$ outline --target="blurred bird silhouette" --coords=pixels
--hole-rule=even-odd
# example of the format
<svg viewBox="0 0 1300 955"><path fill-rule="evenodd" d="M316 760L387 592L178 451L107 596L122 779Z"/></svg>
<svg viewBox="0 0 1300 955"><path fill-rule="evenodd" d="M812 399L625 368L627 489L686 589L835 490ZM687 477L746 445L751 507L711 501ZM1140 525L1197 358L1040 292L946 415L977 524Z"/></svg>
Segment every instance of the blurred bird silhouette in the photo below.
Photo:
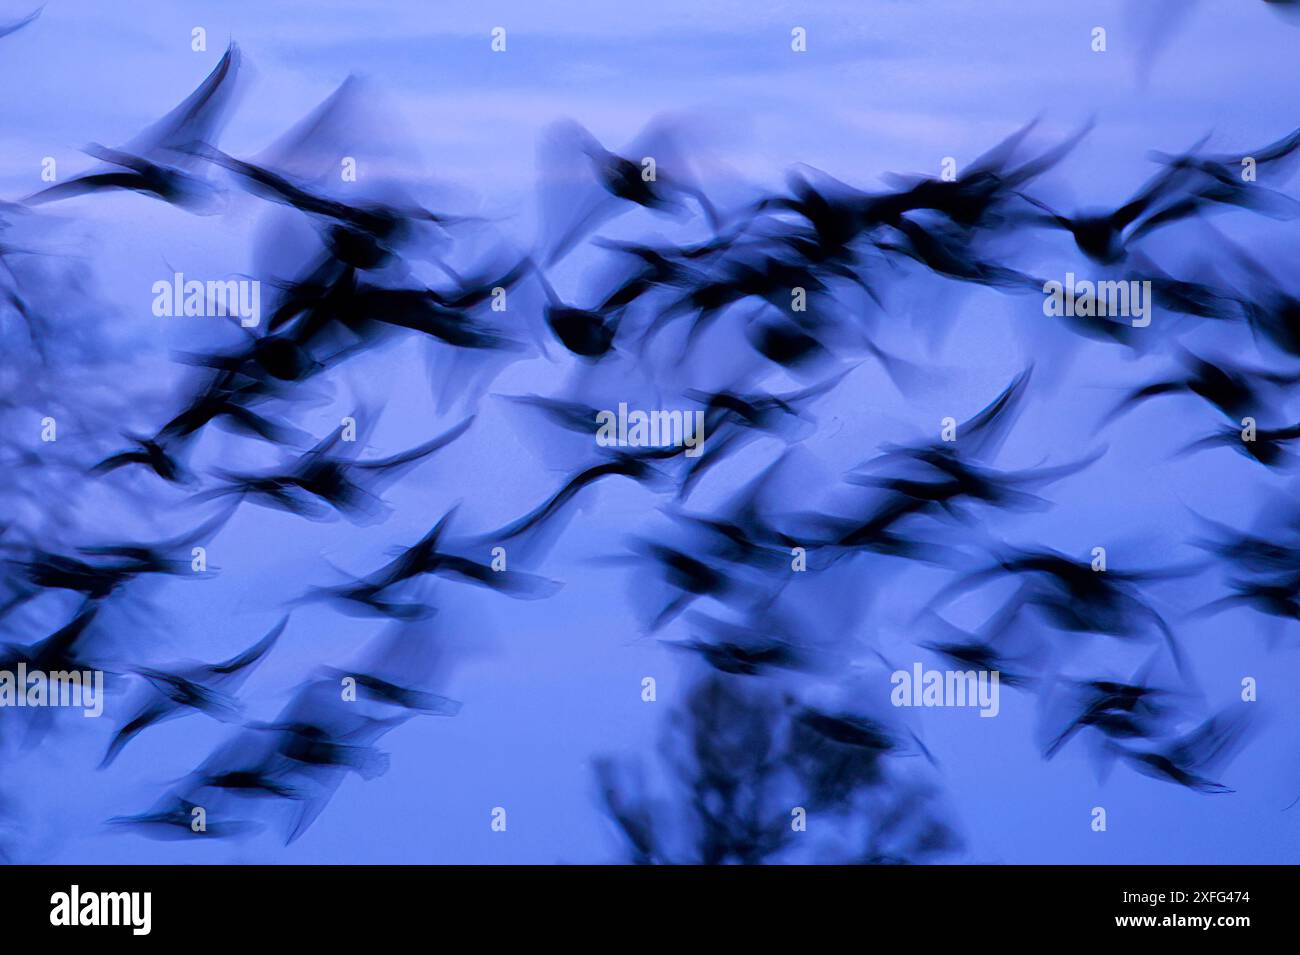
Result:
<svg viewBox="0 0 1300 955"><path fill-rule="evenodd" d="M18 31L29 25L37 19L44 10L44 4L26 16L17 20L0 25L0 39Z"/></svg>
<svg viewBox="0 0 1300 955"><path fill-rule="evenodd" d="M1167 168L1153 177L1126 203L1113 210L1086 210L1071 216L1057 212L1044 202L1026 194L1025 199L1042 211L1023 215L1025 224L1055 227L1070 233L1078 249L1095 262L1108 265L1123 259L1127 252L1127 243L1141 228L1140 219L1169 209L1191 173L1176 166ZM1160 221L1167 222L1192 215L1196 206L1182 207L1178 215L1170 214Z"/></svg>
<svg viewBox="0 0 1300 955"><path fill-rule="evenodd" d="M1148 749L1136 749L1120 744L1111 744L1115 754L1138 772L1159 780L1173 783L1194 791L1208 794L1233 792L1230 788L1206 775L1219 773L1237 753L1246 740L1251 724L1248 711L1237 706L1220 712L1185 734Z"/></svg>
<svg viewBox="0 0 1300 955"><path fill-rule="evenodd" d="M189 149L196 142L214 142L232 103L233 89L240 62L239 48L232 43L218 64L198 88L180 105L120 149L111 149L96 144L87 147L86 152L108 165L99 171L86 173L43 189L24 200L32 206L102 191L124 189L151 196L196 212L211 211L216 195L216 188L196 172L196 163Z"/></svg>
<svg viewBox="0 0 1300 955"><path fill-rule="evenodd" d="M693 201L715 232L720 224L718 214L700 187L696 185L678 142L679 134L676 124L666 117L651 122L625 151L627 156L616 154L603 147L584 127L573 121L558 122L546 131L541 152L543 217L547 234L541 243L543 263L549 266L569 252L583 237L626 209L625 202L656 211L679 215L686 211L686 200ZM603 194L588 188L591 179ZM585 171L575 169L585 161Z"/></svg>
<svg viewBox="0 0 1300 955"><path fill-rule="evenodd" d="M378 570L352 583L325 588L315 588L301 600L328 600L348 609L387 616L401 620L419 619L432 613L434 609L421 602L401 602L396 592L405 584L425 575L444 577L474 584L518 599L538 599L554 594L559 585L543 578L517 571L495 570L490 566L456 554L439 550L454 511L444 516L417 543L399 551L394 559Z"/></svg>
<svg viewBox="0 0 1300 955"><path fill-rule="evenodd" d="M236 656L218 664L188 664L164 668L138 667L133 670L147 685L134 712L113 737L101 763L101 768L110 765L129 742L150 726L194 712L203 712L224 722L232 721L239 716L239 706L233 695L277 642L288 622L287 615L258 642Z"/></svg>
<svg viewBox="0 0 1300 955"><path fill-rule="evenodd" d="M473 421L472 416L444 433L407 451L373 460L357 461L350 454L337 452L348 425L343 425L298 458L289 468L257 476L218 472L227 484L207 494L213 496L232 495L313 519L322 519L336 510L356 522L376 519L382 508L379 492L412 467L453 442L468 430Z"/></svg>

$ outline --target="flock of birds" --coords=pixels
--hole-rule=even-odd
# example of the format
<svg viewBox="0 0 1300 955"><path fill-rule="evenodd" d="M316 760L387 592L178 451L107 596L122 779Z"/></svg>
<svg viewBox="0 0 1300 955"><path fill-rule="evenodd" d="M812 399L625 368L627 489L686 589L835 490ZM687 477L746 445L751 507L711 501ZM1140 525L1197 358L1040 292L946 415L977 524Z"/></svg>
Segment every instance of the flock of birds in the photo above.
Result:
<svg viewBox="0 0 1300 955"><path fill-rule="evenodd" d="M1259 181L1243 181L1240 154L1153 154L1155 174L1113 208L1070 210L1044 199L1035 186L1086 138L1088 126L1034 154L1031 122L951 177L891 176L886 191L863 191L806 166L790 171L784 190L732 205L712 198L666 119L618 154L573 122L553 125L542 145L538 240L526 250L501 237L491 217L436 213L395 187L382 199L306 171L360 107L351 80L260 158L239 158L219 148L241 59L233 43L204 82L173 111L122 147L89 147L99 166L0 206L0 298L5 339L5 514L0 531L0 670L104 670L114 731L103 749L102 770L168 720L202 716L231 724L231 735L148 807L107 821L111 829L178 840L236 837L274 823L287 843L303 836L350 773L372 780L388 768L382 737L419 716L454 716L462 705L437 691L446 652L422 626L437 611L434 578L520 600L548 599L563 583L541 570L579 506L613 483L640 487L655 504L652 527L609 560L636 575L645 634L679 650L693 681L666 724L661 774L623 755L596 760L595 788L631 859L638 862L927 861L956 857L963 843L916 715L889 706L889 671L911 665L864 636L861 620L837 618L868 567L936 575L941 585L913 609L914 650L952 670L999 670L1004 688L1036 697L1043 758L1085 747L1103 772L1116 764L1196 793L1226 793L1225 766L1251 735L1248 705L1208 706L1175 625L1152 595L1165 582L1218 570L1229 590L1198 613L1241 607L1284 620L1300 618L1300 523L1255 536L1203 516L1202 561L1104 569L1045 544L1011 545L987 533L1013 515L1047 509L1047 490L1093 468L1106 447L1023 468L998 462L1044 375L1036 361L955 425L955 436L886 444L839 478L807 465L819 414L869 373L906 397L928 386L926 370L881 342L891 291L933 278L1019 297L1038 313L1045 279L999 255L1009 237L1064 235L1102 276L1151 282L1157 322L1146 329L1114 316L1049 319L1057 343L1097 343L1132 357L1133 380L1101 426L1172 394L1199 398L1204 412L1186 414L1190 452L1228 448L1277 473L1289 470L1300 426L1269 418L1300 378L1300 299L1243 248L1230 248L1240 276L1168 274L1152 259L1151 237L1223 213L1291 220L1300 204L1279 187L1300 152L1300 130L1253 152ZM202 216L220 215L232 192L297 216L312 238L281 230L269 304L259 328L222 323L226 347L177 355L184 379L146 429L64 425L55 443L29 441L33 412L84 422L68 383L86 360L31 284L45 257L2 236L80 201L125 192ZM428 531L362 575L285 592L284 617L229 660L168 664L123 651L105 611L131 612L149 580L195 576L192 549L211 545L241 508L271 507L311 522L383 523L386 490L467 438L487 408L543 441L568 472L502 526L471 528L451 504L433 514ZM433 392L448 419L407 450L368 456L366 436L383 414L372 402L323 438L307 432L300 413L330 400L349 362L394 345L427 349ZM273 720L247 721L237 694L303 606L322 605L385 623L349 666L310 670ZM50 487L85 487L156 502L174 491L185 530L168 538L73 539L49 517ZM698 457L680 446L602 447L594 439L597 412L618 404L702 410L705 439ZM546 395L493 392L506 368L540 358L564 384ZM619 218L638 208L700 237L690 241L611 239ZM0 710L0 738L35 742L54 724L48 712ZM1256 368L1185 343L1205 327L1264 357ZM790 825L794 806L834 825L831 841ZM200 464L215 430L249 453ZM952 621L972 597L992 611L969 627ZM556 277L586 254L576 293ZM1111 672L1120 650L1142 658L1126 675ZM1241 440L1242 416L1261 418L1254 442ZM34 641L30 630L53 612L63 617Z"/></svg>

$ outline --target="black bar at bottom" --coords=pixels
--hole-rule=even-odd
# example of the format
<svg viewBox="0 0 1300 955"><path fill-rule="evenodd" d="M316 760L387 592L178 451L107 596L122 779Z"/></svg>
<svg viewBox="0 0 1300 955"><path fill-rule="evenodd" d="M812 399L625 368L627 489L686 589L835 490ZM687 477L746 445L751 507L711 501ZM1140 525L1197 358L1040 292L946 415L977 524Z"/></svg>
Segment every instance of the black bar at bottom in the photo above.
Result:
<svg viewBox="0 0 1300 955"><path fill-rule="evenodd" d="M269 867L37 866L0 869L0 923L7 939L34 933L132 941L146 937L176 941L336 942L398 932L425 933L464 929L485 940L522 932L537 940L556 933L570 939L619 922L632 932L711 925L711 934L738 939L777 920L793 918L788 928L821 936L829 930L849 931L866 940L878 931L910 925L927 937L995 938L1008 930L1036 930L1048 938L1199 933L1229 944L1242 931L1286 929L1294 917L1294 867L1119 867L766 867L762 868L504 867Z"/></svg>

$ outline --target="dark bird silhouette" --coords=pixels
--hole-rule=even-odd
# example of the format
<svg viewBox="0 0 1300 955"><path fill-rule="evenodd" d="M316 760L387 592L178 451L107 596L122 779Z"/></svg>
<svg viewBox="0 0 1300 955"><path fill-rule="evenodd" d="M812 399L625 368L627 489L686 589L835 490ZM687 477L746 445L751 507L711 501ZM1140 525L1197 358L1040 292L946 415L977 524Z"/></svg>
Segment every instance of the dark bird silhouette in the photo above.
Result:
<svg viewBox="0 0 1300 955"><path fill-rule="evenodd" d="M1266 146L1230 154L1203 154L1194 150L1178 155L1171 155L1155 151L1151 153L1152 158L1167 165L1192 168L1219 182L1230 183L1234 186L1247 184L1242 180L1243 160L1247 157L1253 159L1256 169L1264 169L1267 173L1284 176L1289 174L1296 162L1300 145L1300 127Z"/></svg>
<svg viewBox="0 0 1300 955"><path fill-rule="evenodd" d="M232 495L314 519L322 519L334 509L353 520L375 517L383 506L379 495L385 485L395 480L412 467L453 442L468 430L474 419L470 417L446 432L405 452L369 461L355 460L352 453L338 453L345 428L341 426L286 468L263 474L237 474L223 471L219 472L227 486L208 493L210 497Z"/></svg>
<svg viewBox="0 0 1300 955"><path fill-rule="evenodd" d="M1300 203L1288 196L1265 187L1241 182L1239 175L1228 175L1215 170L1208 171L1187 158L1172 162L1173 169L1194 169L1206 178L1205 182L1191 189L1182 197L1168 203L1139 222L1129 234L1126 241L1133 242L1156 230L1204 212L1222 211L1226 208L1239 208L1277 220L1288 221L1300 214Z"/></svg>
<svg viewBox="0 0 1300 955"><path fill-rule="evenodd" d="M169 792L157 801L149 810L136 814L109 818L108 824L147 838L160 841L178 841L194 839L217 839L236 838L253 834L263 828L258 822L248 820L213 818L208 814L207 809L173 792Z"/></svg>
<svg viewBox="0 0 1300 955"><path fill-rule="evenodd" d="M331 674L337 678L350 677L356 681L359 693L363 698L428 715L453 716L460 712L462 704L439 694L408 686L403 686L375 675L334 669Z"/></svg>
<svg viewBox="0 0 1300 955"><path fill-rule="evenodd" d="M931 442L916 449L889 446L885 450L885 460L898 456L924 456L954 448L964 456L978 460L990 459L1002 446L1023 409L1033 371L1032 364L1015 376L995 398L966 420L956 425L954 441L950 442Z"/></svg>
<svg viewBox="0 0 1300 955"><path fill-rule="evenodd" d="M800 546L799 541L779 529L767 503L769 497L781 498L788 487L800 482L787 453L772 463L723 501L706 511L688 512L675 503L666 510L676 522L694 536L704 535L704 540L697 546L701 552L719 560L769 571L787 567L793 547Z"/></svg>
<svg viewBox="0 0 1300 955"><path fill-rule="evenodd" d="M692 279L682 276L685 291L662 309L647 329L644 338L649 341L667 325L683 316L693 315L686 336L686 346L692 344L714 319L733 305L753 299L765 303L778 313L789 313L793 289L802 288L807 296L810 311L804 314L805 324L815 324L816 304L830 293L829 279L834 276L862 285L859 274L845 265L830 263L810 264L800 255L791 256L767 244L751 244L714 262L712 270ZM762 352L782 364L790 363L794 356L784 362L757 345ZM803 328L792 326L803 335Z"/></svg>
<svg viewBox="0 0 1300 955"><path fill-rule="evenodd" d="M85 657L87 632L98 615L100 606L97 602L88 600L81 607L72 620L48 636L30 645L7 643L3 645L2 669L11 670L20 663L24 663L30 671L52 672L94 669Z"/></svg>
<svg viewBox="0 0 1300 955"><path fill-rule="evenodd" d="M880 553L929 560L944 559L944 548L937 543L911 538L901 532L906 519L940 510L959 516L958 504L964 499L1009 506L1036 505L1039 500L1020 488L1046 484L1084 468L1093 458L1070 465L1005 475L978 467L975 462L994 456L1020 413L1032 367L1019 374L992 402L961 424L956 425L954 442L937 441L913 447L887 446L880 455L865 464L863 468L904 465L909 475L882 478L852 476L853 483L877 486L887 493L857 516L816 515L810 520L806 543L809 548L864 549Z"/></svg>
<svg viewBox="0 0 1300 955"><path fill-rule="evenodd" d="M686 392L687 397L704 405L703 433L709 436L708 442L699 455L688 463L679 487L679 498L685 498L697 482L712 468L762 434L791 434L796 423L806 423L808 406L834 390L849 372L844 371L810 387L777 395L763 392L742 392L727 390L707 392L691 389Z"/></svg>
<svg viewBox="0 0 1300 955"><path fill-rule="evenodd" d="M1152 571L1093 570L1089 563L1077 561L1057 552L1041 550L1013 550L998 559L995 565L966 575L946 590L940 600L944 602L989 580L1010 575L1023 581L1022 585L1007 601L1000 612L1004 629L1012 626L1022 608L1035 607L1056 629L1073 633L1096 633L1130 640L1153 628L1165 641L1172 659L1181 671L1184 665L1182 654L1167 623L1142 595L1139 584L1189 573L1187 568Z"/></svg>
<svg viewBox="0 0 1300 955"><path fill-rule="evenodd" d="M1224 427L1193 442L1184 449L1184 454L1200 450L1225 446L1269 468L1283 468L1289 465L1293 457L1287 446L1300 437L1300 424L1273 428L1256 427L1252 436L1248 440L1246 427Z"/></svg>
<svg viewBox="0 0 1300 955"><path fill-rule="evenodd" d="M248 724L216 746L198 766L175 784L175 797L185 802L203 806L207 811L224 817L235 806L241 806L241 812L250 810L249 799L265 805L278 805L280 801L299 802L305 795L293 784L292 767L280 753L280 741L277 733L269 732L260 724Z"/></svg>
<svg viewBox="0 0 1300 955"><path fill-rule="evenodd" d="M1200 793L1230 793L1231 789L1207 775L1217 773L1237 754L1244 742L1251 724L1249 710L1239 705L1225 709L1185 734L1142 751L1118 744L1112 744L1112 752L1139 772L1156 779L1173 783Z"/></svg>
<svg viewBox="0 0 1300 955"><path fill-rule="evenodd" d="M1223 285L1212 282L1177 278L1163 271L1139 252L1130 252L1129 260L1134 267L1128 274L1129 281L1150 282L1151 299L1154 305L1164 310L1195 317L1224 321L1244 320L1247 316L1247 310L1237 293ZM1213 270L1207 265L1198 270L1200 276L1213 276Z"/></svg>
<svg viewBox="0 0 1300 955"><path fill-rule="evenodd" d="M896 225L902 212L929 210L942 214L954 223L967 229L998 224L1000 208L1015 198L1018 191L1060 163L1090 131L1093 125L1090 120L1076 133L1037 157L1012 166L1013 157L1037 123L1036 119L1013 133L967 166L952 180L888 174L885 179L899 190L891 195L877 198L874 204L875 215L888 224Z"/></svg>
<svg viewBox="0 0 1300 955"><path fill-rule="evenodd" d="M798 714L797 721L819 735L839 744L882 754L892 751L896 745L891 735L880 726L869 720L854 716L833 716L810 709Z"/></svg>
<svg viewBox="0 0 1300 955"><path fill-rule="evenodd" d="M1023 272L984 259L962 231L938 223L927 227L901 216L892 227L899 237L875 240L876 247L886 252L905 256L918 262L940 276L1009 291L1029 292L1042 290L1043 281Z"/></svg>
<svg viewBox="0 0 1300 955"><path fill-rule="evenodd" d="M376 717L341 699L337 680L325 678L304 683L273 723L255 725L256 731L268 736L274 749L274 763L280 777L292 784L294 796L299 802L286 831L286 846L301 837L324 809L347 774L351 772L368 781L386 773L390 760L374 745L387 733L409 721L416 714L413 708L401 709L396 715Z"/></svg>
<svg viewBox="0 0 1300 955"><path fill-rule="evenodd" d="M555 336L570 352L583 358L598 360L612 351L621 316L599 309L586 309L573 306L564 302L541 270L535 270L535 274L545 293L547 301L544 307L544 317L547 325Z"/></svg>
<svg viewBox="0 0 1300 955"><path fill-rule="evenodd" d="M1157 380L1130 391L1115 408L1110 420L1153 397L1174 394L1191 394L1204 400L1229 417L1235 419L1257 413L1268 405L1258 385L1283 386L1300 382L1300 373L1280 374L1259 370L1239 369L1226 364L1216 364L1180 349L1176 356L1186 373Z"/></svg>
<svg viewBox="0 0 1300 955"><path fill-rule="evenodd" d="M179 665L165 668L137 667L133 669L147 684L141 703L114 736L101 763L101 768L110 765L130 741L150 726L195 712L202 712L228 723L238 717L239 707L233 695L277 642L289 621L286 615L259 641L239 654L221 663Z"/></svg>
<svg viewBox="0 0 1300 955"><path fill-rule="evenodd" d="M1096 262L1106 264L1117 262L1126 256L1127 231L1144 216L1150 213L1175 194L1175 187L1185 182L1188 172L1172 166L1163 170L1150 179L1130 201L1112 210L1088 210L1069 216L1057 212L1045 203L1028 195L1023 197L1042 211L1037 214L1025 214L1023 221L1029 224L1052 226L1070 232L1080 251ZM1183 217L1192 213L1193 209L1183 209Z"/></svg>
<svg viewBox="0 0 1300 955"><path fill-rule="evenodd" d="M343 351L317 359L309 349L289 335L254 335L249 329L240 328L249 339L243 348L225 354L186 354L179 357L185 362L255 379L269 378L281 382L294 382L303 381L338 361L347 352Z"/></svg>
<svg viewBox="0 0 1300 955"><path fill-rule="evenodd" d="M1211 601L1196 611L1198 615L1208 616L1240 606L1246 606L1262 614L1287 620L1300 620L1300 572L1294 571L1287 575L1243 580L1234 578L1227 583L1233 592Z"/></svg>
<svg viewBox="0 0 1300 955"><path fill-rule="evenodd" d="M1029 492L1083 471L1102 456L1104 448L1077 462L1059 466L1036 468L1013 472L1002 472L968 463L945 447L916 452L915 460L931 469L914 477L877 477L855 473L848 478L851 483L881 488L893 494L916 501L926 510L933 511L935 507L950 515L962 516L960 505L965 502L984 504L1007 510L1045 509L1048 502Z"/></svg>
<svg viewBox="0 0 1300 955"><path fill-rule="evenodd" d="M177 457L169 453L162 444L151 438L135 435L127 435L136 444L135 449L118 452L102 460L91 469L91 474L105 474L132 465L142 465L165 481L175 484L186 483L189 479L186 469Z"/></svg>
<svg viewBox="0 0 1300 955"><path fill-rule="evenodd" d="M198 88L174 110L120 149L111 149L97 145L87 146L87 152L107 164L108 168L74 177L37 192L25 200L29 204L41 204L105 190L125 189L147 195L196 211L207 211L215 195L215 188L195 173L193 156L188 149L195 141L212 141L220 129L232 100L234 82L241 56L232 42L218 64Z"/></svg>
<svg viewBox="0 0 1300 955"><path fill-rule="evenodd" d="M270 333L289 344L282 354L284 373L276 377L297 380L383 342L401 330L415 332L454 347L468 349L518 350L518 345L477 320L467 311L450 309L440 304L441 293L422 287L396 288L361 280L358 269L326 257L306 278L290 283L266 325ZM242 388L254 396L267 389L256 384ZM227 360L218 367L231 367Z"/></svg>
<svg viewBox="0 0 1300 955"><path fill-rule="evenodd" d="M281 422L277 422L252 410L249 405L263 397L261 391L253 384L239 383L234 372L218 372L210 380L206 388L193 398L189 404L164 425L152 440L163 447L181 444L187 441L209 424L218 421L228 424L233 430L279 444L290 444L301 440L302 434L299 430Z"/></svg>
<svg viewBox="0 0 1300 955"><path fill-rule="evenodd" d="M1300 298L1284 288L1271 271L1258 262L1252 254L1235 243L1225 235L1216 231L1214 239L1232 252L1231 262L1244 273L1249 287L1238 298L1256 341L1264 340L1290 357L1300 357Z"/></svg>
<svg viewBox="0 0 1300 955"><path fill-rule="evenodd" d="M216 534L229 518L231 511L226 510L193 530L173 538L151 544L132 543L85 546L78 549L80 553L96 560L92 561L38 549L29 558L8 561L20 580L11 583L12 596L0 609L0 617L37 596L44 589L68 590L82 594L87 599L98 600L108 597L129 582L143 575L158 574L176 575L190 570L190 547ZM183 550L187 558L179 561L170 555Z"/></svg>
<svg viewBox="0 0 1300 955"><path fill-rule="evenodd" d="M906 210L907 204L891 195L879 197L858 190L813 167L803 166L786 173L787 195L766 197L755 204L752 210L754 214L793 213L806 221L809 227L807 237L819 248L818 257L825 259L852 259L852 245L868 231L880 223L894 220Z"/></svg>
<svg viewBox="0 0 1300 955"><path fill-rule="evenodd" d="M582 490L608 477L625 477L642 484L653 484L661 476L651 465L649 460L654 456L653 452L647 455L634 455L620 451L610 460L592 465L576 473L557 491L536 507L519 518L495 530L472 538L474 544L496 544L520 537L543 526L558 517ZM680 453L680 449L669 449L668 454Z"/></svg>
<svg viewBox="0 0 1300 955"><path fill-rule="evenodd" d="M398 602L392 591L426 574L464 581L520 599L536 599L550 595L558 588L558 584L533 575L508 570L496 571L489 565L455 554L439 550L445 532L455 511L442 517L421 540L400 552L393 560L378 570L352 583L326 588L314 588L303 600L326 599L350 607L399 619L416 619L429 615L433 610L422 603Z"/></svg>
<svg viewBox="0 0 1300 955"><path fill-rule="evenodd" d="M352 204L327 197L293 181L290 177L253 163L237 159L206 143L196 142L189 147L194 155L210 161L240 176L255 194L298 210L323 221L325 241L333 256L350 267L362 270L374 270L390 262L392 258L413 235L412 224L423 222L440 227L463 221L463 218L436 213L415 204L395 205L374 200Z"/></svg>
<svg viewBox="0 0 1300 955"><path fill-rule="evenodd" d="M34 22L44 10L44 4L26 16L18 20L3 24L0 24L0 38L13 34Z"/></svg>
<svg viewBox="0 0 1300 955"><path fill-rule="evenodd" d="M697 249L666 249L644 244L597 239L591 244L618 253L633 260L633 269L621 277L599 305L597 310L606 314L628 306L657 289L679 288L704 281L705 273L691 261L715 253L722 247L717 242Z"/></svg>
<svg viewBox="0 0 1300 955"><path fill-rule="evenodd" d="M449 655L441 635L428 630L421 624L399 624L391 624L384 633L368 642L361 651L355 665L345 668L326 668L321 672L337 686L355 690L355 700L380 707L378 712L409 711L411 715L457 716L463 705L459 702L429 688L446 674Z"/></svg>
<svg viewBox="0 0 1300 955"><path fill-rule="evenodd" d="M804 705L792 712L789 727L791 735L787 760L806 787L812 802L828 808L849 805L855 793L885 787L889 780L889 760L929 754L915 735L877 719L855 712L835 711Z"/></svg>
<svg viewBox="0 0 1300 955"><path fill-rule="evenodd" d="M782 317L777 319L768 319L751 322L746 331L748 339L755 350L773 363L791 369L798 369L818 362L828 354L824 345L813 335L807 332L797 324Z"/></svg>
<svg viewBox="0 0 1300 955"><path fill-rule="evenodd" d="M813 665L814 653L795 643L790 635L782 633L779 637L766 620L757 620L753 624L731 624L693 611L686 614L692 629L701 638L670 642L670 646L697 654L718 671L734 675L753 676L769 675L775 670L803 670Z"/></svg>
<svg viewBox="0 0 1300 955"><path fill-rule="evenodd" d="M583 126L571 121L556 123L548 130L542 151L543 177L541 185L544 225L551 233L542 243L544 265L549 266L569 252L582 238L633 204L655 211L681 215L689 198L698 206L715 232L720 224L717 213L701 188L692 181L677 143L678 132L670 120L662 119L651 122L626 152L636 158L628 158L605 149ZM584 189L586 178L572 167L574 160L585 159L591 177L604 195ZM653 171L645 162L646 158L654 161Z"/></svg>
<svg viewBox="0 0 1300 955"><path fill-rule="evenodd" d="M1210 536L1194 538L1191 543L1214 555L1222 561L1246 572L1271 574L1300 573L1300 540L1295 539L1300 526L1294 517L1277 525L1269 536L1245 532L1195 513L1198 522L1211 532Z"/></svg>
<svg viewBox="0 0 1300 955"><path fill-rule="evenodd" d="M657 631L674 619L696 600L706 597L727 601L738 587L738 582L725 571L667 544L651 541L636 541L633 546L638 555L633 565L645 569L652 568L663 584L666 592L649 625L650 631Z"/></svg>
<svg viewBox="0 0 1300 955"><path fill-rule="evenodd" d="M1043 757L1049 761L1068 743L1082 732L1090 730L1107 741L1150 740L1168 735L1169 725L1178 716L1175 704L1176 692L1153 685L1151 681L1152 664L1148 663L1129 681L1109 679L1060 680L1045 690L1043 723L1046 729Z"/></svg>
<svg viewBox="0 0 1300 955"><path fill-rule="evenodd" d="M922 615L928 627L936 632L935 638L919 644L923 647L940 655L963 670L969 669L998 673L1000 683L1015 687L1030 687L1038 682L1038 674L1046 661L1043 650L1007 631L1006 621L1013 611L1005 610L986 623L979 633L969 633L951 624L933 611L925 610Z"/></svg>

